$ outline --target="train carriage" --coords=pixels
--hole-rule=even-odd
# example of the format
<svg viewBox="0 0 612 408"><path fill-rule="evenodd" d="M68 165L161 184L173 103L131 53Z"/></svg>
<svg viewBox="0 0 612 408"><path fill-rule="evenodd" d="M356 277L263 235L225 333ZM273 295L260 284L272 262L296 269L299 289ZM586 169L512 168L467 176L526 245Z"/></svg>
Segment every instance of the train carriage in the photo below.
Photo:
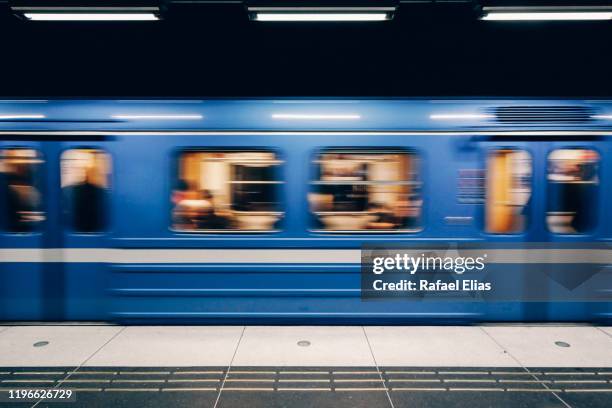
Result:
<svg viewBox="0 0 612 408"><path fill-rule="evenodd" d="M0 101L2 201L0 247L0 319L41 321L88 320L157 323L331 323L387 324L501 321L608 321L612 315L611 302L511 301L484 302L395 300L363 301L360 285L360 253L363 245L440 242L505 243L537 243L560 248L608 243L612 237L612 221L607 216L607 198L612 197L611 171L612 102L606 100L472 99L223 99L215 100L32 100Z"/></svg>

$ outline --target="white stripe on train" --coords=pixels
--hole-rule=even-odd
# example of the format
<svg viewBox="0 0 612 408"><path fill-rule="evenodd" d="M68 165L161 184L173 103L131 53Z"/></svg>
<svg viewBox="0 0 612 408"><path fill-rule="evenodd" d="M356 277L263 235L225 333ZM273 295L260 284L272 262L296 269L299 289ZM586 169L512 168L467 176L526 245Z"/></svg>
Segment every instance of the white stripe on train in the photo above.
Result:
<svg viewBox="0 0 612 408"><path fill-rule="evenodd" d="M341 130L335 131L291 131L275 130L251 131L205 130L166 131L160 130L139 131L117 130L100 131L82 130L64 130L54 131L50 130L40 131L22 131L0 130L0 135L19 136L47 135L52 136L209 136L272 136L276 135L285 136L514 136L518 137L527 136L555 137L564 136L612 136L612 131L606 129L602 130L566 130L552 131L548 130L494 131L483 131L479 130L469 131L423 130L405 131L345 131Z"/></svg>
<svg viewBox="0 0 612 408"><path fill-rule="evenodd" d="M72 248L18 249L5 249L0 249L0 263L107 263L130 264L361 264L361 249L355 249L151 249ZM487 254L486 263L535 264L539 263L578 264L612 264L612 250L604 249L484 249L480 250L454 250L447 256L475 257ZM440 253L436 256L444 256Z"/></svg>

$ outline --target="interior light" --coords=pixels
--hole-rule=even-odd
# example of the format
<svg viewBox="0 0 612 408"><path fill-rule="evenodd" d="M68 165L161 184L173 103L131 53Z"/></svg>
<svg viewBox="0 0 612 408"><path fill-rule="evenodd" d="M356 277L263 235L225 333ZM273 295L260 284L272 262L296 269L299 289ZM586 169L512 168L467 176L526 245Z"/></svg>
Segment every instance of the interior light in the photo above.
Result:
<svg viewBox="0 0 612 408"><path fill-rule="evenodd" d="M272 117L273 119L288 120L357 120L361 118L361 116L357 114L273 114Z"/></svg>
<svg viewBox="0 0 612 408"><path fill-rule="evenodd" d="M612 120L612 114L608 115L593 115L592 118L594 119L611 120Z"/></svg>

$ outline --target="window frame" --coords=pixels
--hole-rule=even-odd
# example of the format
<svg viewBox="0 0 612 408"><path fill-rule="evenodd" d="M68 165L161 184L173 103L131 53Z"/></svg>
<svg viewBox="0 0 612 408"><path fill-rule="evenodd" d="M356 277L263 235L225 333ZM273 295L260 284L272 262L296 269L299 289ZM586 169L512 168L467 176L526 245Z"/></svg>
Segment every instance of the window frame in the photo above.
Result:
<svg viewBox="0 0 612 408"><path fill-rule="evenodd" d="M77 145L64 148L60 151L58 162L59 166L60 194L60 205L61 216L60 220L65 232L75 236L102 236L108 234L112 229L112 215L111 194L114 184L114 162L112 154L107 149L98 146L84 145ZM62 167L63 157L65 153L72 150L94 150L102 152L106 155L110 169L110 172L107 177L108 186L106 188L107 193L104 205L106 209L106 219L104 227L102 230L93 232L86 232L74 230L73 224L67 221L67 214L64 213L65 199L62 186L63 169Z"/></svg>
<svg viewBox="0 0 612 408"><path fill-rule="evenodd" d="M34 179L38 182L35 186L41 194L41 201L40 208L45 218L37 226L37 228L31 231L11 231L7 228L8 224L8 215L6 211L3 211L2 219L0 225L0 229L3 234L9 236L42 236L45 231L45 225L48 219L48 210L47 205L48 201L46 180L44 176L37 175ZM31 150L35 151L40 162L41 173L46 175L47 167L47 159L41 146L19 145L8 145L6 146L1 146L0 151L15 150ZM2 204L3 210L6 210L6 198L4 196Z"/></svg>
<svg viewBox="0 0 612 408"><path fill-rule="evenodd" d="M484 166L485 172L484 195L482 205L482 214L480 224L480 228L483 234L488 236L501 237L507 236L518 237L526 235L532 227L534 223L533 204L533 199L535 183L535 176L536 165L534 151L527 146L510 146L498 145L484 148ZM526 152L529 156L531 167L531 175L529 184L530 190L530 196L528 201L525 206L527 214L527 219L524 227L521 231L513 232L491 232L486 230L487 202L487 172L488 160L491 153L500 150L508 150Z"/></svg>
<svg viewBox="0 0 612 408"><path fill-rule="evenodd" d="M404 234L412 236L421 233L425 230L425 205L426 207L424 188L425 183L424 178L425 169L423 164L425 155L421 150L415 147L377 146L373 150L371 146L358 146L354 147L344 146L329 146L315 149L310 156L310 170L307 182L306 199L308 216L308 232L316 234L333 235L349 235L353 236L364 235L382 235L386 234L395 235ZM406 228L378 230L374 229L350 230L331 230L314 228L313 222L317 214L311 210L308 195L312 193L312 186L317 184L315 178L317 171L317 162L321 155L326 153L385 154L391 154L396 153L416 157L419 161L417 182L401 181L395 184L415 185L419 185L420 189L420 197L421 201L420 210L419 224L417 228ZM326 211L326 213L342 213L342 211Z"/></svg>
<svg viewBox="0 0 612 408"><path fill-rule="evenodd" d="M230 234L245 235L263 235L278 234L284 232L284 221L287 215L287 207L285 197L285 189L286 181L284 164L286 163L281 150L277 148L264 146L248 147L237 147L233 146L229 147L191 146L187 147L184 146L173 149L170 171L170 175L167 196L167 201L168 205L166 213L168 217L168 231L177 235L210 235L221 234L226 235ZM256 211L247 213L258 213L263 214L278 215L277 227L269 230L250 230L228 229L209 229L187 230L174 228L173 217L174 206L171 200L175 184L178 179L179 168L182 155L188 153L248 153L255 152L273 153L275 156L275 160L279 162L275 171L278 180L277 184L280 186L278 192L278 201L279 211Z"/></svg>
<svg viewBox="0 0 612 408"><path fill-rule="evenodd" d="M603 156L602 151L595 146L583 145L578 144L574 145L554 145L548 149L545 154L544 169L545 184L544 211L544 227L546 232L552 236L563 237L585 237L592 236L600 228L601 214L600 204L603 172L602 173ZM550 157L554 152L559 150L588 150L596 153L598 157L597 162L597 176L598 180L597 187L597 197L593 210L596 211L595 217L595 221L591 227L583 231L567 233L559 232L555 232L550 229L548 221L548 208L550 197L550 182L548 178L549 174L549 167Z"/></svg>

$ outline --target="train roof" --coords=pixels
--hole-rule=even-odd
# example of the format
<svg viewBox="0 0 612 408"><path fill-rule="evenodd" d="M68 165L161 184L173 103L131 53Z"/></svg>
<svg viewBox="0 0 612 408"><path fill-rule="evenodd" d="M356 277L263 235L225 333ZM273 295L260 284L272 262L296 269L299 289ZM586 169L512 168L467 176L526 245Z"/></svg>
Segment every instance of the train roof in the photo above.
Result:
<svg viewBox="0 0 612 408"><path fill-rule="evenodd" d="M612 130L612 100L559 99L392 99L274 98L270 99L122 99L89 100L81 99L0 100L0 132L27 131L212 131L438 131L534 130Z"/></svg>

